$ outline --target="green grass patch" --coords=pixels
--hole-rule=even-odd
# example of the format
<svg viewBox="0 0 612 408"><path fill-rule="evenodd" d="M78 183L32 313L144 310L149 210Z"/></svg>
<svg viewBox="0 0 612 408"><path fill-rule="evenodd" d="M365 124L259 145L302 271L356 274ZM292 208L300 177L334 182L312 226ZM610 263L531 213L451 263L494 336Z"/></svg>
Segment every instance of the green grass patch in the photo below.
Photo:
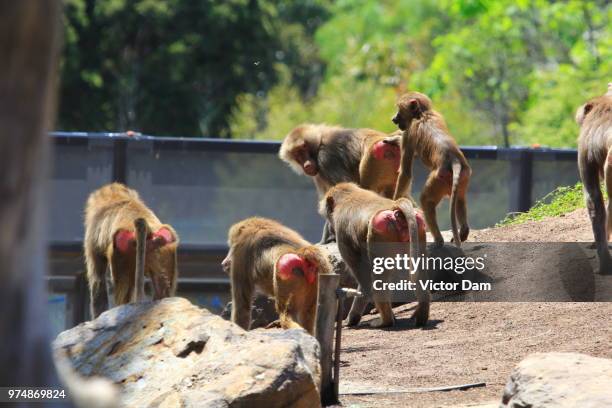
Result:
<svg viewBox="0 0 612 408"><path fill-rule="evenodd" d="M560 187L548 194L540 200L528 211L524 213L518 213L508 214L505 219L496 224L496 226L514 225L523 223L529 221L535 221L540 220L546 217L553 217L568 213L585 206L583 192L581 183L578 183L574 186Z"/></svg>

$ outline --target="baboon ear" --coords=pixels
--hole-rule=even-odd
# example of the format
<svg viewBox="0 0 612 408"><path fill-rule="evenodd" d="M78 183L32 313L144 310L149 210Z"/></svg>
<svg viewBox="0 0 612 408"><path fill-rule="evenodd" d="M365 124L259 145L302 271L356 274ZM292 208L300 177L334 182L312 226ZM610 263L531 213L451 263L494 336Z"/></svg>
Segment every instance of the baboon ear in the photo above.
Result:
<svg viewBox="0 0 612 408"><path fill-rule="evenodd" d="M587 103L579 108L576 114L576 119L575 117L576 122L581 126L587 114L591 111L593 107L593 103Z"/></svg>
<svg viewBox="0 0 612 408"><path fill-rule="evenodd" d="M417 117L421 116L422 110L418 100L415 98L411 99L410 98L408 105L409 109L413 116Z"/></svg>

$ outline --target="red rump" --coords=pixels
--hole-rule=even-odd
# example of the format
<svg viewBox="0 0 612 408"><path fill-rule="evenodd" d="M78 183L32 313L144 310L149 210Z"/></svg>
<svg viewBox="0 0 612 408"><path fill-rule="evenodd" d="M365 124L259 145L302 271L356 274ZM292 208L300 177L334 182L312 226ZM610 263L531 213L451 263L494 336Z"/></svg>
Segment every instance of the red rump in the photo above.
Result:
<svg viewBox="0 0 612 408"><path fill-rule="evenodd" d="M133 231L123 230L119 230L115 235L114 243L116 248L122 253L126 253L135 247L135 235Z"/></svg>
<svg viewBox="0 0 612 408"><path fill-rule="evenodd" d="M149 240L153 240L158 242L160 246L167 245L165 244L170 243L174 241L174 237L172 233L168 228L164 227L162 227L156 232L151 235L148 239Z"/></svg>
<svg viewBox="0 0 612 408"><path fill-rule="evenodd" d="M303 276L306 280L308 284L313 284L316 280L316 266L311 262L295 254L290 253L281 256L277 263L277 269L278 275L281 280L286 280L291 279L296 276Z"/></svg>
<svg viewBox="0 0 612 408"><path fill-rule="evenodd" d="M375 215L372 220L372 228L379 234L385 235L390 237L394 240L400 242L410 242L410 237L407 223L403 214L398 210L383 210Z"/></svg>
<svg viewBox="0 0 612 408"><path fill-rule="evenodd" d="M399 167L400 163L401 155L400 147L395 144L387 143L382 142L384 141L380 141L375 143L373 147L373 155L376 160L387 160L391 161L395 166Z"/></svg>

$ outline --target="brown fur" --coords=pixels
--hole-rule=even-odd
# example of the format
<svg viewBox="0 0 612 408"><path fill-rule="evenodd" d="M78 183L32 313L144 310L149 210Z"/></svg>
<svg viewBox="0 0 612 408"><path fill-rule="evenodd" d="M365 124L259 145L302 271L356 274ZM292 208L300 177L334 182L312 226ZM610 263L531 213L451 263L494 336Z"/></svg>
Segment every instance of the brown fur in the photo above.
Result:
<svg viewBox="0 0 612 408"><path fill-rule="evenodd" d="M395 199L411 195L413 157L417 155L431 172L420 195L420 203L425 215L426 221L437 245L443 245L443 240L436 220L436 207L445 196L450 196L450 214L454 243L459 247L469 234L469 226L467 222L467 206L466 197L471 171L469 164L450 133L442 115L433 109L431 101L426 95L416 92L411 92L402 96L397 103L398 111L392 120L403 132L401 136L402 156L398 179L394 194ZM398 137L386 139L391 142L397 142Z"/></svg>
<svg viewBox="0 0 612 408"><path fill-rule="evenodd" d="M612 260L608 248L608 242L609 236L612 232L612 172L612 83L610 83L606 94L590 100L578 109L576 115L576 120L580 127L580 134L578 142L578 162L581 178L583 182L587 206L596 244L600 266L600 274L612 274ZM600 186L600 178L604 179L609 199L606 212Z"/></svg>
<svg viewBox="0 0 612 408"><path fill-rule="evenodd" d="M279 157L288 164L299 174L308 175L312 177L320 198L333 186L342 182L354 182L362 187L376 192L386 197L392 197L397 179L397 161L376 159L373 154L373 145L384 140L389 135L370 129L350 129L320 124L302 124L291 131L285 138L280 148ZM322 242L333 240L333 236L327 223L323 235ZM310 165L310 170L306 167L306 162Z"/></svg>
<svg viewBox="0 0 612 408"><path fill-rule="evenodd" d="M176 289L178 236L170 225L162 224L156 216L142 201L137 192L119 183L112 183L92 192L88 199L85 211L85 229L84 250L91 297L91 313L94 318L108 308L105 273L109 266L114 287L114 304L122 304L129 303L131 299L139 297L132 292L139 290L136 286L136 251L132 254L123 254L115 249L115 235L119 230L135 231L135 220L142 219L149 231L156 231L165 226L173 235L174 241L160 247L147 250L144 265L144 273L152 279L153 287L157 289L154 298L159 298L173 295Z"/></svg>
<svg viewBox="0 0 612 408"><path fill-rule="evenodd" d="M383 210L398 210L402 212L408 224L408 229L410 233L410 242L407 248L409 255L415 257L426 254L426 240L424 226L419 227L416 217L416 212L410 200L403 198L396 200L385 198L371 191L363 189L352 183L340 183L330 189L320 203L320 211L334 227L340 253L343 259L358 282L360 291L364 293L363 297L354 299L348 319L348 324L352 326L358 324L372 292L372 279L371 268L363 268L362 262L365 261L371 264L373 257L386 255L376 253L376 243L387 242L394 242L394 239L387 235L375 233L372 227L372 223L375 216ZM430 297L427 291L417 290L418 305L414 315L418 326L424 326L428 320ZM390 326L395 323L390 301L383 300L375 301L376 307L381 317L380 327ZM420 270L410 276L414 281L426 279L424 270Z"/></svg>
<svg viewBox="0 0 612 408"><path fill-rule="evenodd" d="M318 293L318 275L333 273L324 249L312 245L296 232L273 220L256 217L252 217L235 224L229 230L228 238L229 252L222 265L230 275L232 296L232 321L245 329L250 327L252 298L256 288L263 293L275 298L276 308L279 314L281 327L286 328L302 327L314 336ZM288 280L280 280L277 273L277 262L284 254L295 254L317 265L317 280L311 285L302 277L294 277Z"/></svg>
<svg viewBox="0 0 612 408"><path fill-rule="evenodd" d="M367 189L371 190L388 197L392 196L397 177L397 167L388 161L374 160L371 151L374 144L384 139L390 135L370 129L348 129L340 127L320 124L302 124L291 131L284 140L280 148L279 157L286 162L299 174L306 174L300 162L296 159L295 152L300 149L305 149L309 158L313 161L318 173L312 177L321 198L329 188L341 182L354 182Z"/></svg>

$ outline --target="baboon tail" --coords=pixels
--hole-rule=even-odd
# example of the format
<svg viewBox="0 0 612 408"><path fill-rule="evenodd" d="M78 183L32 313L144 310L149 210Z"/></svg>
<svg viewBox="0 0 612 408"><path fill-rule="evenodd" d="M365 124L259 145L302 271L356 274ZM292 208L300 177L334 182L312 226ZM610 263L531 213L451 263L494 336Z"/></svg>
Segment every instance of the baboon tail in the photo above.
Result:
<svg viewBox="0 0 612 408"><path fill-rule="evenodd" d="M458 228L457 211L457 191L460 175L462 168L461 164L458 160L454 160L452 164L452 183L450 199L450 215L452 232L453 236L453 240L456 246L459 247L461 246L461 240L459 234Z"/></svg>
<svg viewBox="0 0 612 408"><path fill-rule="evenodd" d="M131 298L132 302L142 302L144 299L144 276L147 234L149 229L147 222L144 218L138 218L134 220L136 240L136 254L134 287Z"/></svg>
<svg viewBox="0 0 612 408"><path fill-rule="evenodd" d="M421 238L419 232L419 227L416 215L416 211L411 201L405 197L398 200L398 206L404 215L408 224L410 236L410 255L414 260L413 264L415 268L411 273L411 281L416 283L416 296L418 304L413 314L417 327L422 327L426 325L429 317L429 307L431 299L429 290L423 288L422 283L425 283L428 278L426 263L427 250L425 237Z"/></svg>
<svg viewBox="0 0 612 408"><path fill-rule="evenodd" d="M410 253L412 257L417 257L424 254L425 249L424 244L426 243L421 243L419 239L418 224L416 217L416 211L412 203L408 198L402 198L397 201L399 209L404 215L407 222L410 236Z"/></svg>

